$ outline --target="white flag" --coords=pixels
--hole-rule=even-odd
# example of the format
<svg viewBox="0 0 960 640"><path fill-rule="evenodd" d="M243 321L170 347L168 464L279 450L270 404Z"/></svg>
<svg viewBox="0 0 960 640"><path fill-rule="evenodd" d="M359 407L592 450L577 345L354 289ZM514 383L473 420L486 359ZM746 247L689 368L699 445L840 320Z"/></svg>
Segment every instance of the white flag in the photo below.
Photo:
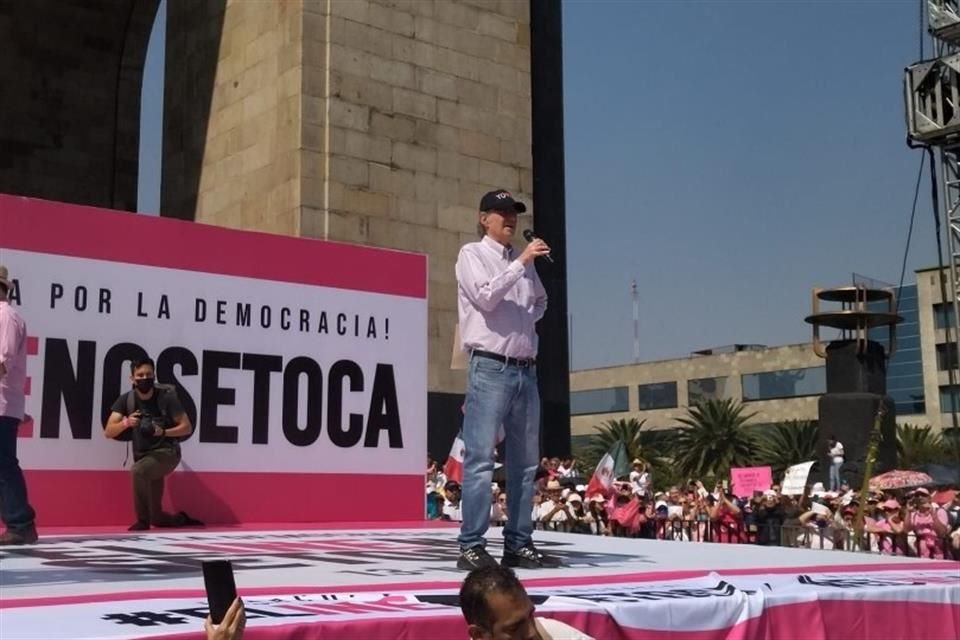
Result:
<svg viewBox="0 0 960 640"><path fill-rule="evenodd" d="M791 466L786 470L780 492L784 495L802 495L805 489L811 468L815 462L811 461Z"/></svg>

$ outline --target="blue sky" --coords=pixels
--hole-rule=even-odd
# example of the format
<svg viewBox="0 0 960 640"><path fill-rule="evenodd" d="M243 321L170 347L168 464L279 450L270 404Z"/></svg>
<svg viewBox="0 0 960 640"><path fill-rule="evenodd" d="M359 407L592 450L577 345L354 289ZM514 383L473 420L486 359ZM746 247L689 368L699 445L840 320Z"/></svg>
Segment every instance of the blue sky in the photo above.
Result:
<svg viewBox="0 0 960 640"><path fill-rule="evenodd" d="M809 340L809 329L802 319L809 312L811 287L848 284L854 271L893 283L898 282L920 152L908 150L904 142L902 70L919 57L917 1L743 2L719 1L566 2L564 8L566 160L569 304L573 319L573 368L633 361L632 277L639 285L641 358L647 360L682 355L696 349L738 342L776 344ZM924 181L908 268L935 264L936 254L928 184Z"/></svg>
<svg viewBox="0 0 960 640"><path fill-rule="evenodd" d="M141 134L139 160L138 211L153 214L160 210L160 185L163 114L163 63L165 52L166 14L166 0L161 0L158 9L157 16L152 28L145 61L143 85L141 91Z"/></svg>
<svg viewBox="0 0 960 640"><path fill-rule="evenodd" d="M641 356L645 360L679 356L698 349L738 342L776 344L809 340L809 329L801 320L809 311L811 287L848 284L854 271L893 283L898 282L920 152L905 146L901 70L918 59L918 0L740 1L566 1L564 5L565 111L569 305L573 321L573 368L630 362L633 358L633 309L629 283L635 278L639 287ZM163 47L150 46L144 92L144 121L142 167L145 176L159 176L159 145L162 93L158 72ZM928 184L924 178L908 269L935 264L936 256ZM140 210L158 210L158 179L141 180ZM158 19L154 33L163 34L164 24Z"/></svg>

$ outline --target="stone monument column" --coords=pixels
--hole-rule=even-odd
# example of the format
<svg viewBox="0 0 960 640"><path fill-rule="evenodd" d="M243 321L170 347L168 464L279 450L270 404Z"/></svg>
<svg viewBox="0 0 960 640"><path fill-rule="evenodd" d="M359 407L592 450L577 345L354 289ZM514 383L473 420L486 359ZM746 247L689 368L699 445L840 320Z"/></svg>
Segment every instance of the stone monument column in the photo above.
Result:
<svg viewBox="0 0 960 640"><path fill-rule="evenodd" d="M421 252L429 255L429 348L428 381L432 401L447 393L450 401L437 404L456 411L436 421L455 430L465 375L450 368L450 351L457 320L454 263L461 244L475 239L479 196L495 188L509 189L532 209L531 227L539 220L533 186L530 2L521 0L168 0L162 214L198 222ZM544 9L543 67L558 77L560 69L559 1L545 0ZM569 447L566 353L540 375L564 377L564 385L551 383L550 422L561 426ZM566 309L560 270L544 276L555 290L549 333L563 332L555 341L566 345ZM563 210L555 194L550 203L552 229L536 223L540 234L558 244L563 232ZM543 113L562 117L562 85L542 92ZM543 187L562 194L562 157L542 173ZM562 126L542 129L562 155Z"/></svg>

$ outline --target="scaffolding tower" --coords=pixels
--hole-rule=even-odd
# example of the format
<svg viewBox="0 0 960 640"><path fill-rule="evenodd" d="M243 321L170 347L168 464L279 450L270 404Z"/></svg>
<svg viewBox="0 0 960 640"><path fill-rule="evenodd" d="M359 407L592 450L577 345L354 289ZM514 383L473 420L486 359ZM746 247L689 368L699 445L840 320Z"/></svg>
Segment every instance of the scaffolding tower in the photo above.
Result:
<svg viewBox="0 0 960 640"><path fill-rule="evenodd" d="M954 428L958 426L958 408L956 377L957 364L952 346L960 332L960 0L921 0L921 15L925 4L927 20L927 31L932 39L934 57L914 63L906 68L904 87L908 141L913 146L931 147L937 151L939 169L937 173L943 225L947 230L947 246L949 261L946 267L950 297L942 301L944 311L952 304L952 321L945 322L951 407L949 407ZM941 406L941 413L948 408Z"/></svg>

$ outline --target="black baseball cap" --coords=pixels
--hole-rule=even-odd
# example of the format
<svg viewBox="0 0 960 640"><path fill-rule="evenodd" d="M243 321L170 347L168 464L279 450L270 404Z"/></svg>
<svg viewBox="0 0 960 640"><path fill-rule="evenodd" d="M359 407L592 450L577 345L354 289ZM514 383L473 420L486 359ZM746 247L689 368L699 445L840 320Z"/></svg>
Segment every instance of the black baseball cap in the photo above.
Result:
<svg viewBox="0 0 960 640"><path fill-rule="evenodd" d="M525 204L515 200L509 191L503 189L499 189L487 193L481 198L479 209L481 211L513 211L517 213L523 213L527 211Z"/></svg>

